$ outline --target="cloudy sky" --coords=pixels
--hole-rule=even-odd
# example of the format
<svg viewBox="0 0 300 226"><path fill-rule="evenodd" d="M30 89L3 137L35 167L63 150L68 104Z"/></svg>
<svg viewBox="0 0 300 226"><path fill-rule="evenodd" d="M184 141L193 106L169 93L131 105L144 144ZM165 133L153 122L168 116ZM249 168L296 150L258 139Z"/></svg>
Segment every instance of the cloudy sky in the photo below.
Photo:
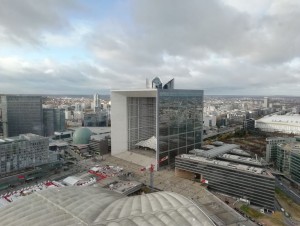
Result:
<svg viewBox="0 0 300 226"><path fill-rule="evenodd" d="M203 89L206 94L269 95L300 95L300 1L288 0L191 0L187 1L177 0L44 0L1 0L0 15L0 93L47 94L91 94L95 92L104 93L111 89L144 88L146 78L151 79L158 75L164 83L175 77L175 88L188 89Z"/></svg>

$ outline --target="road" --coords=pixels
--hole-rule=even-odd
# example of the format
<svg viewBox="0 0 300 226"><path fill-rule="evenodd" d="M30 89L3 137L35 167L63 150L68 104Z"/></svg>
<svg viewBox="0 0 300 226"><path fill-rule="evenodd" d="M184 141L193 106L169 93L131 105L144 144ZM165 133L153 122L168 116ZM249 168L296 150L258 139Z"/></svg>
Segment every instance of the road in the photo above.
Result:
<svg viewBox="0 0 300 226"><path fill-rule="evenodd" d="M294 223L292 219L288 217L286 217L283 213L284 220L284 224L290 226L294 226L298 224ZM274 205L275 209L276 210L281 212L281 209L282 207L276 198L275 199Z"/></svg>
<svg viewBox="0 0 300 226"><path fill-rule="evenodd" d="M275 186L279 188L287 195L296 203L300 205L300 196L291 189L286 185L280 181L276 178L275 179Z"/></svg>

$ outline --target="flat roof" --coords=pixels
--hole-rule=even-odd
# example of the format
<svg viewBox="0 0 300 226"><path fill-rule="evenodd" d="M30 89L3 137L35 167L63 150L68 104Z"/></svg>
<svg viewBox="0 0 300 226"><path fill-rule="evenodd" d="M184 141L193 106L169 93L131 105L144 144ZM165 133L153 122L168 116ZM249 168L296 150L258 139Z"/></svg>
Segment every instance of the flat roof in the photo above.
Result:
<svg viewBox="0 0 300 226"><path fill-rule="evenodd" d="M228 159L230 159L234 161L243 163L254 164L259 166L263 166L263 164L255 159L250 157L245 157L229 154L224 154L221 156L219 156L219 158Z"/></svg>
<svg viewBox="0 0 300 226"><path fill-rule="evenodd" d="M278 145L280 148L286 151L292 152L298 154L300 154L300 142L294 142L292 143L283 143Z"/></svg>
<svg viewBox="0 0 300 226"><path fill-rule="evenodd" d="M0 142L3 143L10 143L15 141L30 140L28 141L33 140L42 139L47 138L39 135L38 135L30 133L26 133L28 134L21 134L18 136L11 137L5 138L0 139Z"/></svg>
<svg viewBox="0 0 300 226"><path fill-rule="evenodd" d="M209 150L195 149L194 150L194 151L197 155L209 158L213 158L223 154L227 153L231 150L234 149L239 148L239 145L233 144L225 144L225 143L221 146L215 147Z"/></svg>
<svg viewBox="0 0 300 226"><path fill-rule="evenodd" d="M157 89L152 89L153 88L149 89L141 89L123 90L112 90L111 93L112 95L116 94L120 94L124 96L133 97L156 97L157 95Z"/></svg>
<svg viewBox="0 0 300 226"><path fill-rule="evenodd" d="M84 128L88 128L93 134L94 132L94 136L96 134L101 134L110 133L111 131L111 127L84 127ZM79 128L81 128L83 127L70 127L72 128L68 128L73 131L74 131Z"/></svg>
<svg viewBox="0 0 300 226"><path fill-rule="evenodd" d="M212 165L216 165L221 166L227 168L233 169L238 171L251 173L260 175L269 176L267 177L273 178L272 174L268 171L262 168L256 167L251 166L242 164L234 163L227 161L211 159L205 158L206 157L197 156L189 154L183 154L176 157L177 158L181 158L194 161L200 162Z"/></svg>
<svg viewBox="0 0 300 226"><path fill-rule="evenodd" d="M240 155L245 155L250 157L251 155L245 151L240 149L232 149L229 153Z"/></svg>

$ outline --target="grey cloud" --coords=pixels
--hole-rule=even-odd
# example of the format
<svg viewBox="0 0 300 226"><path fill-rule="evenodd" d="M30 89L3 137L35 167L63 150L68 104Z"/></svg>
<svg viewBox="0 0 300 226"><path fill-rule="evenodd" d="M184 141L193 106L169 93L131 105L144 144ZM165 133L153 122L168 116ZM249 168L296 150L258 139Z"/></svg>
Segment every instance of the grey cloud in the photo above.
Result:
<svg viewBox="0 0 300 226"><path fill-rule="evenodd" d="M88 61L94 63L76 62L64 65L57 62L53 69L53 73L45 74L46 67L35 66L12 75L7 71L0 70L0 76L6 84L10 81L18 82L18 77L22 79L27 90L34 86L38 90L46 92L84 93L102 88L106 89L115 88L143 88L145 84L145 78L152 78L159 75L164 82L175 77L176 88L205 89L207 93L246 94L258 94L265 95L281 93L299 95L300 77L299 69L290 67L289 62L300 56L299 22L300 8L290 5L290 1L272 1L267 9L259 16L242 12L224 4L221 0L190 0L185 2L178 0L134 0L130 2L130 21L122 21L122 17L106 18L95 26L93 32L84 37L85 49L94 57ZM40 1L36 0L20 1L12 1L4 0L5 7L0 7L0 25L6 29L6 34L10 34L14 39L33 42L42 40L40 36L43 31L57 32L62 29L71 29L68 12L74 10L80 12L80 3L71 1ZM16 16L12 12L17 10L21 14ZM0 89L7 88L0 83ZM9 9L6 13L3 8Z"/></svg>
<svg viewBox="0 0 300 226"><path fill-rule="evenodd" d="M4 41L14 42L18 44L22 44L27 43L35 45L41 43L41 36L42 32L53 32L62 31L66 29L71 29L71 25L66 15L75 10L84 10L82 6L77 1L67 0L59 1L61 0L28 0L24 1L14 0L2 0L0 10L0 28L2 27L4 34L2 34Z"/></svg>
<svg viewBox="0 0 300 226"><path fill-rule="evenodd" d="M10 93L12 89L16 93L20 93L31 94L29 93L47 94L51 93L56 94L60 93L71 94L90 94L101 89L110 89L111 81L106 79L115 76L109 72L103 72L91 64L84 62L77 62L68 65L57 63L51 73L45 73L46 66L34 67L27 68L26 70L21 69L17 72L11 72L0 67L0 76L1 78L0 89L2 93ZM15 66L19 68L19 65Z"/></svg>

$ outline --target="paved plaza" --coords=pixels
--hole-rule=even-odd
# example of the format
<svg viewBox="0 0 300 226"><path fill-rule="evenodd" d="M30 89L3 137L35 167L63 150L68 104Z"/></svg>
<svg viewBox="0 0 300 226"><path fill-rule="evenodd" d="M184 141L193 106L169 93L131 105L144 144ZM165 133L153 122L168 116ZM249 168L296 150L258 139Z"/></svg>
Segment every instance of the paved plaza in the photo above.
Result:
<svg viewBox="0 0 300 226"><path fill-rule="evenodd" d="M246 225L244 226L256 225L235 211L222 201L199 184L187 179L180 178L175 176L174 170L162 170L154 173L154 186L156 189L175 192L184 196L192 200L212 218L218 225ZM150 171L141 171L142 166L111 156L105 156L103 160L98 162L94 162L91 160L86 160L81 163L87 167L91 167L96 164L107 165L111 165L123 167L126 172L132 172L133 174L132 179L143 183L149 186L150 180Z"/></svg>

